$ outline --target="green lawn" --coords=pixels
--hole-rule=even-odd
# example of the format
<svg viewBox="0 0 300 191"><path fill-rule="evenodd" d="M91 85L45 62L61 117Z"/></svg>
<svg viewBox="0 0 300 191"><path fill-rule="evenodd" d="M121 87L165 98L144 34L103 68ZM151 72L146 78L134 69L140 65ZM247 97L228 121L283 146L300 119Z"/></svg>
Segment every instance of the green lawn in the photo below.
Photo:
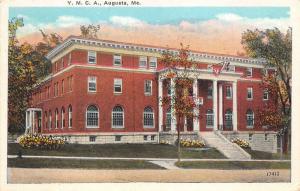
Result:
<svg viewBox="0 0 300 191"><path fill-rule="evenodd" d="M261 151L257 151L249 149L245 149L245 151L249 153L251 155L252 159L271 159L275 160L280 159L290 160L291 158L290 152L289 154L283 154L282 159L280 153L270 153Z"/></svg>
<svg viewBox="0 0 300 191"><path fill-rule="evenodd" d="M189 169L222 169L226 170L235 169L243 169L247 170L256 169L290 169L291 165L290 162L265 162L245 161L190 161L186 162L178 162L175 164L179 167Z"/></svg>
<svg viewBox="0 0 300 191"><path fill-rule="evenodd" d="M8 146L8 155L17 155L19 150L21 151L23 155L36 155L63 156L75 156L98 157L120 157L143 158L177 158L177 147L172 145L150 144L96 144L92 145L76 144L67 144L58 150L46 150L30 149L26 149L22 148L19 144L14 143L10 143ZM227 158L215 149L211 148L207 150L191 150L183 148L182 151L182 158L195 158L210 159Z"/></svg>
<svg viewBox="0 0 300 191"><path fill-rule="evenodd" d="M164 169L164 168L149 162L141 160L136 160L132 161L126 160L91 160L69 159L48 159L26 158L21 158L23 159L15 158L9 158L8 161L8 167L29 168L68 168L76 168L99 169Z"/></svg>

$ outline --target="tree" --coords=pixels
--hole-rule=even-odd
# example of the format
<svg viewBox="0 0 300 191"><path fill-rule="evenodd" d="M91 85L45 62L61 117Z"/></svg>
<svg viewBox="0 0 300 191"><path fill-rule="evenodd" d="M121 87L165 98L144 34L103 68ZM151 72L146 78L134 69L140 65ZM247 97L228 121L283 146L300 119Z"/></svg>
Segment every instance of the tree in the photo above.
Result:
<svg viewBox="0 0 300 191"><path fill-rule="evenodd" d="M16 36L16 32L18 28L23 26L23 19L17 18L16 20L15 18L9 21L9 33L8 62L8 130L13 133L20 132L24 131L25 127L24 126L25 111L27 107L28 99L29 98L31 89L36 80L33 63L31 59L33 48L30 44L26 43L19 45Z"/></svg>
<svg viewBox="0 0 300 191"><path fill-rule="evenodd" d="M8 62L8 123L8 131L11 133L22 133L25 129L24 123L25 119L25 112L29 105L28 105L34 84L48 75L51 69L51 63L45 56L49 51L62 42L62 38L58 35L56 33L52 33L49 35L40 30L43 36L43 42L39 42L36 46L26 43L20 44L16 36L17 29L23 26L23 18L14 18L9 21L9 33Z"/></svg>
<svg viewBox="0 0 300 191"><path fill-rule="evenodd" d="M194 114L194 109L197 107L196 102L197 98L190 95L191 90L193 86L193 80L197 79L197 73L193 72L196 68L196 63L189 59L189 47L184 47L181 43L181 48L178 54L172 54L171 51L165 51L162 55L161 61L167 70L162 76L160 80L165 80L169 82L173 81L175 83L168 83L167 88L174 90L174 93L171 93L171 96L163 96L161 100L163 105L171 106L171 112L177 121L176 127L177 131L178 160L179 162L181 157L180 138L180 131L183 129L185 118L196 118L199 116Z"/></svg>
<svg viewBox="0 0 300 191"><path fill-rule="evenodd" d="M263 31L257 29L253 30L248 30L242 34L242 43L245 49L248 56L255 58L260 58L265 59L266 63L266 67L276 68L276 72L263 80L263 84L268 84L268 88L273 89L273 97L274 95L276 100L275 106L271 108L265 107L265 109L261 111L260 116L263 123L268 124L276 128L277 128L278 132L284 133L287 138L290 130L291 102L291 84L292 70L292 30L290 27L285 34L281 32L277 27L273 29L267 29ZM275 120L276 121L269 120L274 118L274 115L281 117L281 121ZM285 139L286 143L285 146L288 147L288 139ZM273 108L273 113L269 110ZM287 148L284 149L286 152ZM271 117L271 112L273 114Z"/></svg>
<svg viewBox="0 0 300 191"><path fill-rule="evenodd" d="M97 33L100 29L100 25L92 25L90 24L86 26L85 25L81 25L80 28L81 32L81 36L85 38L97 38Z"/></svg>

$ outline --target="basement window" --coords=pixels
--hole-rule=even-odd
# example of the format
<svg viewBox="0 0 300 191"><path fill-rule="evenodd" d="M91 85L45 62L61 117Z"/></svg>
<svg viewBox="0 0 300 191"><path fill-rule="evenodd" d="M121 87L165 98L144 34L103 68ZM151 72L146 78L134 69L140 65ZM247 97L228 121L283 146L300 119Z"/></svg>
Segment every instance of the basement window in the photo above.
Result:
<svg viewBox="0 0 300 191"><path fill-rule="evenodd" d="M96 136L89 136L89 142L95 142L96 140Z"/></svg>
<svg viewBox="0 0 300 191"><path fill-rule="evenodd" d="M121 141L121 135L116 135L115 137L115 141Z"/></svg>

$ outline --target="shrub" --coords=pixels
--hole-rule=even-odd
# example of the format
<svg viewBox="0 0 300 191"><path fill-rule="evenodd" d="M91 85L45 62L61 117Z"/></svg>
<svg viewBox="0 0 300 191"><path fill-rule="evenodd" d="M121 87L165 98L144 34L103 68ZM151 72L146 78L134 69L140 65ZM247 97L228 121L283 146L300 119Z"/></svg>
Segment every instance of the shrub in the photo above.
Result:
<svg viewBox="0 0 300 191"><path fill-rule="evenodd" d="M197 140L181 139L180 141L180 145L183 147L188 147L197 148L201 148L205 146L205 143L203 141Z"/></svg>
<svg viewBox="0 0 300 191"><path fill-rule="evenodd" d="M18 141L20 145L24 148L30 148L47 149L57 149L66 143L64 142L66 142L64 137L56 137L48 136L37 134L26 134L28 135L23 135L18 138Z"/></svg>
<svg viewBox="0 0 300 191"><path fill-rule="evenodd" d="M245 140L239 138L235 138L230 141L233 143L234 143L243 148L250 148L250 146L249 142L248 142Z"/></svg>

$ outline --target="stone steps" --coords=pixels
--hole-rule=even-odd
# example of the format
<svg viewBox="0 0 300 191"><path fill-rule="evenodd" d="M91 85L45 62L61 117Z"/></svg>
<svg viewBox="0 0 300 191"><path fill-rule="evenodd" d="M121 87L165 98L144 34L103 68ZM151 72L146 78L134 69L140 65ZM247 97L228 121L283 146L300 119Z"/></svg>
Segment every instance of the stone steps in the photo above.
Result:
<svg viewBox="0 0 300 191"><path fill-rule="evenodd" d="M251 159L251 156L237 145L233 143L232 143L224 137L221 133L217 132L201 132L200 131L199 136L201 136L209 146L214 147L227 157L230 159L241 160L247 160Z"/></svg>

